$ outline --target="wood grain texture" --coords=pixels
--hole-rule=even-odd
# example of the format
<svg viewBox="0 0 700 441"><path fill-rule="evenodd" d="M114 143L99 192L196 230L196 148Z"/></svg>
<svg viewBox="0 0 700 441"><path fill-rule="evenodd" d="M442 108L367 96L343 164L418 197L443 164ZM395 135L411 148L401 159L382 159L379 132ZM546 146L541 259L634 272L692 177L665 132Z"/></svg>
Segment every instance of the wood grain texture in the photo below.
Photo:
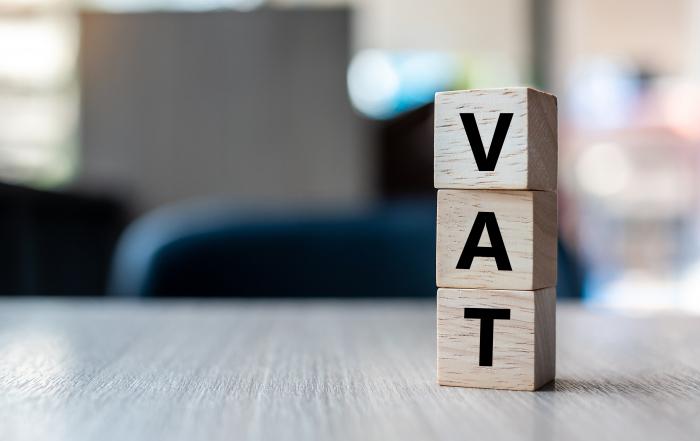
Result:
<svg viewBox="0 0 700 441"><path fill-rule="evenodd" d="M533 290L556 285L557 246L557 197L555 192L484 190L438 190L437 243L437 283L439 287L485 289ZM456 269L457 265L478 212L491 212L495 214L512 269L511 271L499 270L493 257L475 257L469 269ZM485 229L478 246L485 247L491 244L488 233Z"/></svg>
<svg viewBox="0 0 700 441"><path fill-rule="evenodd" d="M536 390L554 378L555 368L555 352L554 348L556 315L555 308L556 296L554 287L535 291L439 289L437 297L437 355L437 378L440 385L530 391ZM493 353L492 366L479 366L480 338L480 320L468 319L464 317L465 308L510 309L510 320L494 320L493 331Z"/></svg>
<svg viewBox="0 0 700 441"><path fill-rule="evenodd" d="M556 96L528 88L527 92L528 112L528 188L542 190L556 190L558 181L558 109Z"/></svg>
<svg viewBox="0 0 700 441"><path fill-rule="evenodd" d="M435 301L213 301L163 300L141 301L0 298L0 437L3 441L34 440L48 441L311 440L415 440L446 439L640 441L653 440L696 441L700 428L700 317L671 314L638 316L591 310L559 302L557 326L557 379L535 393L439 386L435 380L436 328Z"/></svg>
<svg viewBox="0 0 700 441"><path fill-rule="evenodd" d="M557 252L558 230L558 207L557 194L553 192L532 191L533 203L532 207L533 217L533 281L532 286L534 290L543 287L554 286L557 282Z"/></svg>
<svg viewBox="0 0 700 441"><path fill-rule="evenodd" d="M550 381L555 378L556 370L556 288L552 287L536 291L534 296L535 322L534 334L535 340L535 389L538 389Z"/></svg>
<svg viewBox="0 0 700 441"><path fill-rule="evenodd" d="M517 87L513 88L458 91L437 93L435 97L434 182L436 188L467 189L508 189L553 191L557 189L558 140L557 131L557 97L529 88ZM498 118L500 113L513 113L513 117L495 169L491 171L479 171L459 113L474 113L484 146L487 152L491 143Z"/></svg>

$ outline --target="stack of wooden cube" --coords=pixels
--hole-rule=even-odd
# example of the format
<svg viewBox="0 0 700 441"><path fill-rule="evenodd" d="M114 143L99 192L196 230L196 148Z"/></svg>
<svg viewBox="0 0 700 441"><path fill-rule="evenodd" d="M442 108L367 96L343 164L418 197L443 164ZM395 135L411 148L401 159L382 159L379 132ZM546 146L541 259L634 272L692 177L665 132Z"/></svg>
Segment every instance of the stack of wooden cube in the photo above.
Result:
<svg viewBox="0 0 700 441"><path fill-rule="evenodd" d="M555 377L555 336L557 260L557 174L558 167L557 97L529 88L507 88L437 93L435 100L435 186L438 190L437 230L438 382L442 385L534 391Z"/></svg>

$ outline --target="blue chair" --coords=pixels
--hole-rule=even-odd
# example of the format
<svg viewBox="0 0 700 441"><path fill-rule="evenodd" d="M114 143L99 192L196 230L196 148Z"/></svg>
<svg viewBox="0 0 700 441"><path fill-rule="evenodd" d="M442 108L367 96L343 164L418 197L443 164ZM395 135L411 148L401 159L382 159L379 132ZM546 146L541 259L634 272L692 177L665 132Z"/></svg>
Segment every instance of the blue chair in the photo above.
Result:
<svg viewBox="0 0 700 441"><path fill-rule="evenodd" d="M122 235L114 258L108 292L113 295L128 296L363 297L426 297L435 295L435 201L383 204L360 208L282 208L272 209L234 208L229 203L213 202L181 205L153 212L134 222Z"/></svg>

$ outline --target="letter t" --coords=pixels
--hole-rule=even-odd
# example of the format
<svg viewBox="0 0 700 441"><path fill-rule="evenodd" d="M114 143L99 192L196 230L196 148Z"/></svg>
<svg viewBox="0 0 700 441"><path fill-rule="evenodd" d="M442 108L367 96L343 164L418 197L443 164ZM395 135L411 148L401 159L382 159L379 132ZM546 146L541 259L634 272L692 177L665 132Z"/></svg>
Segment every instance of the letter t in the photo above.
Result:
<svg viewBox="0 0 700 441"><path fill-rule="evenodd" d="M494 320L510 320L510 309L471 308L464 308L464 319L480 319L480 337L479 360L479 366L492 366L493 346Z"/></svg>

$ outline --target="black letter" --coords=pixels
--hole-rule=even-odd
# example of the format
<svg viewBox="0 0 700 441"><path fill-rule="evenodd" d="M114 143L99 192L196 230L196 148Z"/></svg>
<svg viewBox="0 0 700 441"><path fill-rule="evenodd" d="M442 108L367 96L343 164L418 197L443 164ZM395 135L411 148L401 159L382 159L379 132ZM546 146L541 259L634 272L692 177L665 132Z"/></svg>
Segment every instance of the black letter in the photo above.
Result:
<svg viewBox="0 0 700 441"><path fill-rule="evenodd" d="M487 257L494 257L498 270L512 271L508 256L506 250L498 225L494 212L478 212L464 248L457 265L456 269L470 269L474 256ZM485 226L486 226L491 243L491 247L479 247L478 245Z"/></svg>
<svg viewBox="0 0 700 441"><path fill-rule="evenodd" d="M493 350L493 341L494 319L505 320L510 320L510 309L467 308L464 309L464 319L480 319L480 337L479 360L479 366L492 366Z"/></svg>
<svg viewBox="0 0 700 441"><path fill-rule="evenodd" d="M489 151L488 156L486 155L478 127L473 113L460 113L461 118L479 171L494 171L499 156L514 113L501 113L499 116Z"/></svg>

